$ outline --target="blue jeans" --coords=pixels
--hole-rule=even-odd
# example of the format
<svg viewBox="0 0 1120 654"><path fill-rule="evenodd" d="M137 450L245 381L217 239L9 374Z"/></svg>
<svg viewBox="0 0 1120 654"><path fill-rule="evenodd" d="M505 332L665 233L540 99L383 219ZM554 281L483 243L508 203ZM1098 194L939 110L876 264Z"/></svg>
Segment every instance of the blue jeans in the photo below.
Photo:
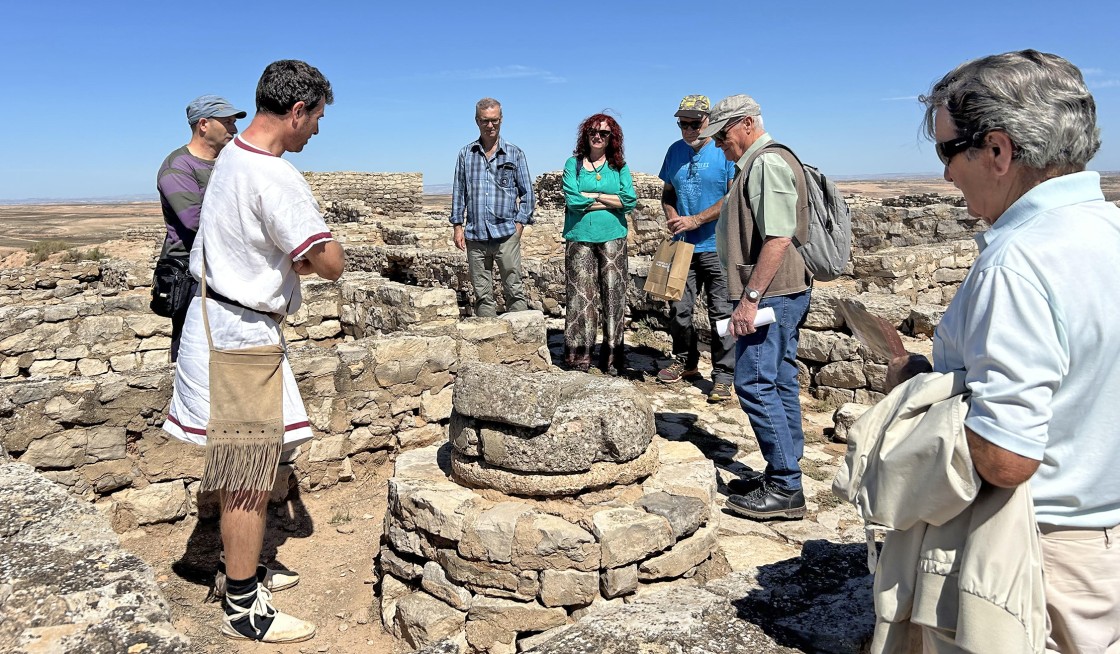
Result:
<svg viewBox="0 0 1120 654"><path fill-rule="evenodd" d="M773 307L777 322L760 328L754 334L737 338L734 384L742 408L746 412L767 465L765 475L770 482L784 490L801 489L801 471L798 463L803 454L804 444L796 360L800 328L807 315L810 299L810 289L795 295L763 298L758 307Z"/></svg>

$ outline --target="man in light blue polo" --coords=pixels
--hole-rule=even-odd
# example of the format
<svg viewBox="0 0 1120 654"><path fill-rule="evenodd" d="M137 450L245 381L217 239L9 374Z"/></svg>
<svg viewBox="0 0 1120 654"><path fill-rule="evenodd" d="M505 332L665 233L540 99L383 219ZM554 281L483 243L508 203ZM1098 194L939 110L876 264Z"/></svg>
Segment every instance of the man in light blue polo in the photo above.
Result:
<svg viewBox="0 0 1120 654"><path fill-rule="evenodd" d="M670 145L658 177L664 182L662 204L669 229L677 240L683 240L694 245L694 252L683 296L671 304L670 331L673 341L673 361L658 373L659 382L675 383L684 378L698 376L698 334L693 325L693 312L698 291L705 292L710 333L713 373L713 385L708 397L709 402L721 402L734 397L732 386L735 363L735 338L729 334L722 337L717 333L716 322L730 316L732 308L728 300L727 280L716 251L715 229L722 199L735 175L734 163L728 160L709 138L700 138L700 131L708 126L710 102L705 95L690 95L683 98L675 115L683 138Z"/></svg>

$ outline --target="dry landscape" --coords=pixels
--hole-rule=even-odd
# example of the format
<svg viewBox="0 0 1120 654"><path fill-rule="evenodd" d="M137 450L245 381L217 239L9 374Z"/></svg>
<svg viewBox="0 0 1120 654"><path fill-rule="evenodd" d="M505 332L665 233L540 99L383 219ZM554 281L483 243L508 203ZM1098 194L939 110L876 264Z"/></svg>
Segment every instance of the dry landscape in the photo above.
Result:
<svg viewBox="0 0 1120 654"><path fill-rule="evenodd" d="M216 523L193 516L175 523L151 525L124 533L121 544L153 566L159 585L170 602L175 627L192 639L192 652L214 654L221 652L389 652L400 645L381 629L374 593L377 579L371 565L379 549L377 539L386 509L386 484L394 469L388 459L375 457L356 462L353 482L310 493L292 492L286 504L276 507L264 555L300 572L304 579L298 588L276 596L277 605L316 622L320 633L312 642L283 646L235 645L223 639L215 629L221 610L218 604L204 602L219 548ZM128 230L157 228L162 224L158 202L119 204L0 206L0 269L27 266L31 255L25 250L37 241L58 241L80 253L97 247L103 256L135 260L155 257L157 252L137 250L136 241L122 240ZM732 434L743 419L737 406L716 412L704 406L703 381L683 392L657 384L650 373L656 373L656 342L635 342L636 368L646 373L643 389L669 415L708 415L710 424L724 427L707 434L706 453L724 471L738 465L736 457L737 436ZM927 194L960 195L948 182L932 179L844 180L838 184L843 192L878 199L897 196ZM822 432L832 424L832 405L806 403L807 434L823 465L832 466L844 453L844 445L827 442ZM425 212L442 212L450 206L450 196L430 195L424 197ZM659 430L679 431L678 437L695 438L699 428L659 420ZM1120 200L1120 174L1103 178L1106 198ZM62 246L53 257L69 257ZM746 524L739 539L751 537ZM637 330L633 339L650 337ZM784 549L775 555L790 556ZM549 340L550 350L559 345Z"/></svg>

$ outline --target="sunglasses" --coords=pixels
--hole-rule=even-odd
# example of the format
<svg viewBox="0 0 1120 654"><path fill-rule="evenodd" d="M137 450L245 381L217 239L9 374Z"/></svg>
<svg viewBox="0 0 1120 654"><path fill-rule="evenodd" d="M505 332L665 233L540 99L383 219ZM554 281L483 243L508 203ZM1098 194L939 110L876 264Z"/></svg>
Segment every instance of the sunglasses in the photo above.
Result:
<svg viewBox="0 0 1120 654"><path fill-rule="evenodd" d="M732 129L746 118L745 116L728 123L713 136L714 140L718 143L726 141L728 133Z"/></svg>
<svg viewBox="0 0 1120 654"><path fill-rule="evenodd" d="M700 129L703 123L703 120L690 121L678 120L677 123L682 130L686 129L691 130L696 130Z"/></svg>
<svg viewBox="0 0 1120 654"><path fill-rule="evenodd" d="M478 124L483 125L496 125L501 123L502 118L490 119L485 119L479 118L477 120Z"/></svg>
<svg viewBox="0 0 1120 654"><path fill-rule="evenodd" d="M602 139L607 140L612 136L612 132L609 130L592 130L589 132L589 136L594 136L596 135Z"/></svg>
<svg viewBox="0 0 1120 654"><path fill-rule="evenodd" d="M985 133L977 132L959 138L943 142L937 142L935 145L936 152L943 165L948 166L953 157L968 149L976 146L983 137Z"/></svg>

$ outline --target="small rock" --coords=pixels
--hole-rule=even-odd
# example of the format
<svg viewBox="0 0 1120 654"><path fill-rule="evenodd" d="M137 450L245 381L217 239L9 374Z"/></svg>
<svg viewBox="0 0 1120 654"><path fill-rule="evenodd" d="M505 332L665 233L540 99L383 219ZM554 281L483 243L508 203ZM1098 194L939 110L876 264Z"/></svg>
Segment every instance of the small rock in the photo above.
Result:
<svg viewBox="0 0 1120 654"><path fill-rule="evenodd" d="M348 523L343 525L339 525L336 529L337 532L343 534L350 534L354 532L354 527Z"/></svg>

